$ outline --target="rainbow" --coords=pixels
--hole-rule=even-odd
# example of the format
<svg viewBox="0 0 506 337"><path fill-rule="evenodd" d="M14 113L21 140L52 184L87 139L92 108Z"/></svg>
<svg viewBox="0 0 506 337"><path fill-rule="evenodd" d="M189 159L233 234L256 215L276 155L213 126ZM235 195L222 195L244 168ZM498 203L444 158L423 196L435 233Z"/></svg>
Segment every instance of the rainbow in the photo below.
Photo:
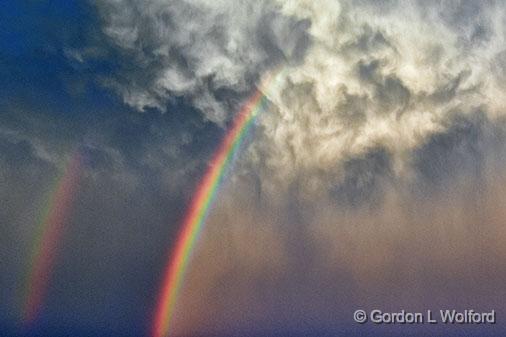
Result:
<svg viewBox="0 0 506 337"><path fill-rule="evenodd" d="M210 162L209 167L195 193L183 221L180 233L176 241L176 245L170 260L166 267L161 290L159 294L152 330L152 337L165 337L169 331L169 325L173 316L177 299L188 264L190 256L214 199L218 189L225 175L226 169L236 154L260 109L261 104L264 94L259 87L243 106L233 122L231 127ZM276 76L272 74L264 83L268 83Z"/></svg>
<svg viewBox="0 0 506 337"><path fill-rule="evenodd" d="M41 213L43 218L39 221L39 233L36 237L29 268L28 276L26 282L24 307L23 308L23 322L25 326L29 326L34 322L38 315L42 306L44 298L46 294L61 239L65 230L65 226L69 219L76 195L76 191L79 184L82 159L80 153L76 152L71 158L65 168L61 177L57 179L54 190L52 192L48 203Z"/></svg>

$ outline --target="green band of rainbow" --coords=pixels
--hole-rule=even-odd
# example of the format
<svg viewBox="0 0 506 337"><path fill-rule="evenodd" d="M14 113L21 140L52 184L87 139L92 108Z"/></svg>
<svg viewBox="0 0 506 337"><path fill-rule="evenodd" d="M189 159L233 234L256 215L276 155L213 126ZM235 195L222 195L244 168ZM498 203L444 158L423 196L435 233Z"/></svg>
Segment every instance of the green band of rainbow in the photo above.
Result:
<svg viewBox="0 0 506 337"><path fill-rule="evenodd" d="M81 156L77 151L69 161L63 172L63 174L57 181L54 189L50 196L49 202L42 212L42 218L39 222L39 234L36 238L30 263L28 275L26 282L24 307L23 310L23 323L28 326L36 319L42 305L50 279L62 236L65 230L65 226L69 219L76 195L76 192L79 182L81 167Z"/></svg>
<svg viewBox="0 0 506 337"><path fill-rule="evenodd" d="M175 248L171 258L166 268L161 290L155 314L152 333L152 337L163 337L168 334L177 299L188 264L190 256L209 210L228 165L239 148L260 109L261 102L264 95L258 88L241 109L210 163L209 167L196 191L183 222L181 231L177 239ZM271 75L270 79L276 77Z"/></svg>

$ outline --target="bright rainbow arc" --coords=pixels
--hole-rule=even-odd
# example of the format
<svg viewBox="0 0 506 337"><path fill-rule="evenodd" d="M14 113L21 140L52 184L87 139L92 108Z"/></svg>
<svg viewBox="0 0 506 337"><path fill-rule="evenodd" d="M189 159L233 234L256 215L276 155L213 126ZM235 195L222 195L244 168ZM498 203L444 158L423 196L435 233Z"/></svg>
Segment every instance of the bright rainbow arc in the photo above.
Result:
<svg viewBox="0 0 506 337"><path fill-rule="evenodd" d="M189 260L198 236L201 231L206 218L217 191L224 177L227 167L240 147L258 112L264 95L259 87L243 106L210 163L209 167L196 191L183 221L182 229L177 239L175 248L166 269L158 302L155 313L152 335L154 337L163 337L167 335L179 293ZM272 75L263 83L268 84L277 75Z"/></svg>
<svg viewBox="0 0 506 337"><path fill-rule="evenodd" d="M30 326L35 320L41 309L47 290L55 261L59 248L60 242L65 230L65 225L69 219L76 196L76 192L79 184L82 162L81 156L77 151L69 161L65 168L63 175L58 179L55 185L55 189L51 194L49 201L42 213L44 218L39 222L40 230L34 246L26 286L26 290L23 312L23 322L26 326Z"/></svg>

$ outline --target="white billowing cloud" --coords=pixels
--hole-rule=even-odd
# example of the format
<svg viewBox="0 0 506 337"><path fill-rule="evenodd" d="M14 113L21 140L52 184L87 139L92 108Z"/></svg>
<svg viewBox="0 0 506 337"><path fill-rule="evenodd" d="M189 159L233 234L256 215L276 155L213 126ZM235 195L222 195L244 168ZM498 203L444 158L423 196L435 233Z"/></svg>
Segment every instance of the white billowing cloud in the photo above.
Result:
<svg viewBox="0 0 506 337"><path fill-rule="evenodd" d="M292 0L279 2L284 14L312 22L309 31L312 43L300 65L288 66L281 84L267 94L273 103L272 111L263 115L260 121L262 128L257 140L249 150L256 169L264 170L265 186L279 192L279 185L290 186L295 182L304 185L306 191L317 193L344 182L347 163L354 160L377 160L370 153L386 150L389 174L403 178L409 176L413 152L436 134L445 133L452 125L452 121L456 115L468 116L485 111L487 118L493 119L504 114L504 95L500 93L504 85L490 69L503 69L504 60L499 61L504 39L503 8L485 3L478 5L462 1L457 7L412 2L394 3ZM368 174L375 175L375 163L371 162ZM472 6L464 10L458 6Z"/></svg>
<svg viewBox="0 0 506 337"><path fill-rule="evenodd" d="M189 0L183 1L158 0L138 1L120 1L99 1L97 5L104 21L103 30L113 44L124 56L129 66L119 77L107 83L120 92L126 103L140 110L151 106L165 111L169 101L175 97L183 97L191 102L211 120L222 124L233 112L237 100L254 86L255 80L263 71L286 58L297 58L307 43L305 33L307 22L296 20L279 12L279 7L268 1L253 2L224 0L220 1Z"/></svg>
<svg viewBox="0 0 506 337"><path fill-rule="evenodd" d="M499 3L466 1L451 3L432 1L363 1L305 0L271 1L194 0L176 1L161 0L135 1L117 0L112 2L100 1L96 4L103 19L103 30L126 64L117 76L109 80L108 84L119 91L126 103L141 110L151 106L164 111L171 100L177 97L185 99L210 120L222 124L231 118L261 75L284 63L284 70L266 94L272 103L269 113L261 115L255 140L249 150L247 167L259 174L262 185L279 193L279 185L287 187L296 182L305 190L318 192L343 183L347 178L347 166L363 165L365 177L351 176L359 182L374 176L377 170L402 178L409 177L413 152L432 137L450 129L455 115L470 116L481 110L490 120L502 116L506 101L503 94L506 64L504 46L505 29L503 7ZM353 164L354 159L364 163Z"/></svg>

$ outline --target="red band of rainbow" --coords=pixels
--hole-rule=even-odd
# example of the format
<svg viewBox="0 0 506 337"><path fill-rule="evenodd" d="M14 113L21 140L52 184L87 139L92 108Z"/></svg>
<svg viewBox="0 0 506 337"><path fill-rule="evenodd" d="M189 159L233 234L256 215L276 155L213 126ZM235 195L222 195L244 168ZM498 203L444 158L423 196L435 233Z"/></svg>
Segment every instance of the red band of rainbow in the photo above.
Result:
<svg viewBox="0 0 506 337"><path fill-rule="evenodd" d="M66 167L62 176L58 180L56 184L56 189L51 195L50 201L43 213L42 221L40 221L40 234L36 239L34 247L27 281L26 294L23 312L23 322L27 327L36 319L41 309L51 276L57 253L60 247L60 242L65 230L65 226L68 222L75 199L81 173L81 156L77 151L70 160Z"/></svg>
<svg viewBox="0 0 506 337"><path fill-rule="evenodd" d="M182 228L177 240L172 256L165 270L161 291L159 295L152 330L152 337L163 337L168 334L177 299L192 251L220 184L223 178L227 167L238 150L244 138L258 113L264 93L258 88L255 92L243 106L234 121L211 161L209 167L196 191L183 221ZM276 76L271 76L265 83L267 83Z"/></svg>

